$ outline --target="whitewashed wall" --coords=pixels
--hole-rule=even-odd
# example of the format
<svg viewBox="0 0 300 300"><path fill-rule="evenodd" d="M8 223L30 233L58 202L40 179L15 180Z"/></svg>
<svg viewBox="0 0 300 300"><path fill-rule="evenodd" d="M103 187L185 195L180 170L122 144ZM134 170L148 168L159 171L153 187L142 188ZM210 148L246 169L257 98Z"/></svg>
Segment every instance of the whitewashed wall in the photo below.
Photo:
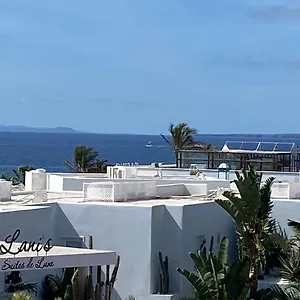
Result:
<svg viewBox="0 0 300 300"><path fill-rule="evenodd" d="M133 294L139 299L148 299L151 293L157 293L159 272L158 253L160 251L169 257L171 282L170 287L172 293L190 292L188 284L176 271L177 266L192 269L192 264L189 258L188 252L198 250L201 242L200 237L204 235L209 241L211 235L218 236L228 235L233 241L231 255L235 256L235 248L233 223L228 214L213 202L190 205L141 205L98 203L75 204L65 203L59 204L62 212L56 222L60 234L64 236L93 235L95 248L106 250L113 250L120 254L121 262L114 299L124 299Z"/></svg>
<svg viewBox="0 0 300 300"><path fill-rule="evenodd" d="M47 207L34 207L34 209L28 209L5 211L1 211L0 216L0 240L3 240L7 235L12 234L18 227L21 231L21 235L18 241L22 241L27 240L32 241L36 240L37 242L42 236L46 240L53 237L53 230L52 215L51 208ZM46 274L48 274L49 270L41 270L37 271L21 271L21 275L24 282L33 283L37 283L41 284ZM8 272L0 272L0 292L4 290L4 279ZM52 270L52 272L56 272L56 270Z"/></svg>

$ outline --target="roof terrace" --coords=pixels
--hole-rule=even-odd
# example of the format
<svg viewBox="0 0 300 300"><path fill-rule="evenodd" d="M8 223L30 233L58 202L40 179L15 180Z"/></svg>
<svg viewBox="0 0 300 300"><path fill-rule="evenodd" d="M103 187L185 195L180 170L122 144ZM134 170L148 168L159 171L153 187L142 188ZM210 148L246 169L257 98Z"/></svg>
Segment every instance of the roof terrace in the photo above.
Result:
<svg viewBox="0 0 300 300"><path fill-rule="evenodd" d="M228 152L233 152L256 153L298 153L298 148L295 143L273 142L264 142L258 141L260 142L248 141L226 141L226 142L223 146L221 151Z"/></svg>
<svg viewBox="0 0 300 300"><path fill-rule="evenodd" d="M270 142L264 142L260 141L256 142L250 141L227 141L223 146L221 150L182 150L177 152L177 165L183 168L187 168L194 164L201 166L201 169L217 169L221 163L225 163L233 170L239 170L250 165L254 166L257 170L262 171L296 172L300 171L300 156L298 146L294 143Z"/></svg>

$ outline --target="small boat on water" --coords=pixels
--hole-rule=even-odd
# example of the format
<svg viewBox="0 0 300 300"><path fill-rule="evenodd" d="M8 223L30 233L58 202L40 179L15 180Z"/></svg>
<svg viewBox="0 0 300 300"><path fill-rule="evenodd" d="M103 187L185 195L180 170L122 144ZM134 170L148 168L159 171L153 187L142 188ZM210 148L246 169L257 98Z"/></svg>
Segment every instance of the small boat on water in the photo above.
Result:
<svg viewBox="0 0 300 300"><path fill-rule="evenodd" d="M152 142L150 140L147 145L146 143L146 147L152 147Z"/></svg>

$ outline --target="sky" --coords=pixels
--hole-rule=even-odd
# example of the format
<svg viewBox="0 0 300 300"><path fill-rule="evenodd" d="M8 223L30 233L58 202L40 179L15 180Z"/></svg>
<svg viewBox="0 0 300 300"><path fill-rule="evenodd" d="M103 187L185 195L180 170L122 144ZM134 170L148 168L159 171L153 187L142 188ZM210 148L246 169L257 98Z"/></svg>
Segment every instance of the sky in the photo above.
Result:
<svg viewBox="0 0 300 300"><path fill-rule="evenodd" d="M106 1L100 0L53 0L49 1L31 0L0 1L0 95L1 115L0 124L45 127L65 126L88 132L157 134L167 132L170 123L186 122L203 133L300 133L300 2L292 0L113 0Z"/></svg>

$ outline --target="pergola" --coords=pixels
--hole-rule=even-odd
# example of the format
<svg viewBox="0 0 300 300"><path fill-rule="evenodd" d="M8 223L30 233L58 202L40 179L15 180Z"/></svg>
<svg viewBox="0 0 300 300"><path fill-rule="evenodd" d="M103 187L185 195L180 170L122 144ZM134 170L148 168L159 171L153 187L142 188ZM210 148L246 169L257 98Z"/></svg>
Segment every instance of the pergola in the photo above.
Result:
<svg viewBox="0 0 300 300"><path fill-rule="evenodd" d="M225 163L233 170L238 170L246 167L250 165L254 166L257 170L264 171L289 172L298 172L300 169L300 153L296 143L270 142L238 141L227 141L220 150L212 149L213 150L197 149L199 150L191 149L181 150L176 152L176 164L180 167L187 168L193 165L197 165L204 169L217 169L221 163Z"/></svg>
<svg viewBox="0 0 300 300"><path fill-rule="evenodd" d="M81 248L76 248L53 246L49 252L42 250L40 252L28 251L24 251L15 255L10 253L2 254L0 252L0 272L6 272L28 270L35 270L56 269L72 267L83 267L105 265L111 265L115 264L117 255L116 252ZM12 245L10 252L12 253L17 253L22 244L17 242ZM5 242L0 241L0 244L5 244Z"/></svg>

